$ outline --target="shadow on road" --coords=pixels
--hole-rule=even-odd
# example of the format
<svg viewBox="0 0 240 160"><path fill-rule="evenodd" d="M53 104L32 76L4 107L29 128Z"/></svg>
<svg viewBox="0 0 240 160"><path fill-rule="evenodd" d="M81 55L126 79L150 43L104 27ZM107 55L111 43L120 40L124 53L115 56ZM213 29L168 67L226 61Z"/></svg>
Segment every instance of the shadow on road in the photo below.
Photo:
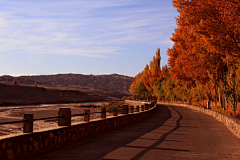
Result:
<svg viewBox="0 0 240 160"><path fill-rule="evenodd" d="M156 146L163 142L166 138L166 136L176 130L180 127L180 123L182 116L178 111L173 108L179 115L181 117L176 121L176 125L172 126L175 127L164 134L160 137L154 137L157 135L152 132L160 127L169 119L172 117L171 112L167 106L163 105L158 105L155 114L151 117L140 122L136 123L107 132L103 134L98 135L84 141L75 144L55 152L48 154L44 155L37 159L52 159L50 160L59 159L116 159L124 154L131 154L131 159L139 159L147 152L152 149L182 151L188 151L184 150L165 148L156 148ZM154 143L150 145L146 146L146 143L150 141L154 141ZM138 150L133 152L129 152L129 148L131 151L131 146L134 150ZM153 136L145 136L148 134L153 134ZM134 146L130 145L134 142ZM148 141L145 143L141 141Z"/></svg>
<svg viewBox="0 0 240 160"><path fill-rule="evenodd" d="M178 113L180 117L179 118L176 122L176 126L172 129L166 133L161 136L155 143L148 147L144 150L133 157L132 159L139 159L145 154L151 150L153 149L157 149L156 146L157 148L157 146L165 140L167 136L176 130L180 127L180 122L183 117L182 116L179 111L178 112L175 108L171 107L174 110ZM158 149L162 150L168 150L181 151L190 152L187 150L171 149L169 149L171 148L158 148ZM161 108L166 108L164 107L168 108L166 106L162 105L161 104ZM161 115L161 112L160 113Z"/></svg>

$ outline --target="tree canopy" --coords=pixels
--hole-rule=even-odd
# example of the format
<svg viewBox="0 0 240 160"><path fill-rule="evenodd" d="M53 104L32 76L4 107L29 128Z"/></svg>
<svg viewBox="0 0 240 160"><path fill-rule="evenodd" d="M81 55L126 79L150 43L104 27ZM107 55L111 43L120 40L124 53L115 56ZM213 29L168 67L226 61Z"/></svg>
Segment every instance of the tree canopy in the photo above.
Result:
<svg viewBox="0 0 240 160"><path fill-rule="evenodd" d="M179 13L179 15L176 19L177 27L174 32L171 39L174 43L173 47L168 49L167 53L169 57L168 62L168 66L164 66L160 69L160 50L159 48L149 65L147 64L143 71L136 76L131 87L131 92L139 96L144 94L148 96L148 98L155 97L164 100L189 100L201 101L205 100L218 102L223 110L227 106L231 106L234 112L236 111L237 102L240 100L240 19L240 0L173 0L173 5Z"/></svg>

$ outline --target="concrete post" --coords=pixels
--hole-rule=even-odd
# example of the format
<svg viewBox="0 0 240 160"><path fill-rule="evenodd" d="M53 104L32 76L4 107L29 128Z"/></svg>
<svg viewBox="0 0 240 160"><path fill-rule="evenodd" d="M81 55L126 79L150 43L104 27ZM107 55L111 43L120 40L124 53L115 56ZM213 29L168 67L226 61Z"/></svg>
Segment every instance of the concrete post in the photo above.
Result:
<svg viewBox="0 0 240 160"><path fill-rule="evenodd" d="M144 106L144 110L148 110L148 104L145 104Z"/></svg>
<svg viewBox="0 0 240 160"><path fill-rule="evenodd" d="M130 106L130 113L134 113L134 106Z"/></svg>
<svg viewBox="0 0 240 160"><path fill-rule="evenodd" d="M84 113L85 113L84 117L84 121L89 121L90 119L90 109L84 109Z"/></svg>
<svg viewBox="0 0 240 160"><path fill-rule="evenodd" d="M24 114L24 119L28 121L24 122L23 129L23 133L32 133L33 131L33 114Z"/></svg>
<svg viewBox="0 0 240 160"><path fill-rule="evenodd" d="M106 107L102 107L101 110L101 118L106 118Z"/></svg>
<svg viewBox="0 0 240 160"><path fill-rule="evenodd" d="M122 114L128 114L128 105L123 105L122 108Z"/></svg>
<svg viewBox="0 0 240 160"><path fill-rule="evenodd" d="M151 103L151 108L153 108L155 103L154 102L153 100Z"/></svg>
<svg viewBox="0 0 240 160"><path fill-rule="evenodd" d="M125 106L123 105L122 107L121 114L125 114Z"/></svg>
<svg viewBox="0 0 240 160"><path fill-rule="evenodd" d="M117 116L118 112L118 107L114 107L113 114L113 116Z"/></svg>
<svg viewBox="0 0 240 160"><path fill-rule="evenodd" d="M64 117L59 117L58 120L58 126L71 126L71 112L70 108L59 108L58 116L62 116Z"/></svg>
<svg viewBox="0 0 240 160"><path fill-rule="evenodd" d="M144 105L141 105L141 111L144 111Z"/></svg>
<svg viewBox="0 0 240 160"><path fill-rule="evenodd" d="M135 111L135 112L139 112L139 105L137 105Z"/></svg>

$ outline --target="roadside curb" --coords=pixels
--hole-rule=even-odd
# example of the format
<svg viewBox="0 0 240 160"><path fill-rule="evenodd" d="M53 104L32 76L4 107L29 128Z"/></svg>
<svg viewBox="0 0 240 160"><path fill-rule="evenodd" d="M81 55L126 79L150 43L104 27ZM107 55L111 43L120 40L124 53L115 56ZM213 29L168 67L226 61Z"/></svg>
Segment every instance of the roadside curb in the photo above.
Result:
<svg viewBox="0 0 240 160"><path fill-rule="evenodd" d="M169 105L173 105L185 107L202 112L213 117L224 124L234 135L240 139L240 120L236 119L232 117L209 109L205 109L200 107L184 104L170 103L158 102L158 104Z"/></svg>

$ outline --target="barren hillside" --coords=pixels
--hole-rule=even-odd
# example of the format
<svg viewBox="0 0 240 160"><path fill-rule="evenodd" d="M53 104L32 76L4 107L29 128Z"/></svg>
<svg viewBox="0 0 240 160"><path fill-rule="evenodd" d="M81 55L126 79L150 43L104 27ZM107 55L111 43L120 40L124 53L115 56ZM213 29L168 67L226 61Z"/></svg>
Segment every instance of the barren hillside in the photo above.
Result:
<svg viewBox="0 0 240 160"><path fill-rule="evenodd" d="M103 96L109 96L118 97L120 98L124 96L128 96L131 95L129 91L130 86L133 78L128 76L120 75L116 74L106 75L92 75L72 74L58 74L54 75L49 75L27 76L19 76L21 85L28 86L33 86L36 80L38 86L43 87L47 89L52 89L73 90L77 90L91 95L91 94ZM0 83L11 84L13 83L13 78L15 77L9 76L1 76L0 79Z"/></svg>

